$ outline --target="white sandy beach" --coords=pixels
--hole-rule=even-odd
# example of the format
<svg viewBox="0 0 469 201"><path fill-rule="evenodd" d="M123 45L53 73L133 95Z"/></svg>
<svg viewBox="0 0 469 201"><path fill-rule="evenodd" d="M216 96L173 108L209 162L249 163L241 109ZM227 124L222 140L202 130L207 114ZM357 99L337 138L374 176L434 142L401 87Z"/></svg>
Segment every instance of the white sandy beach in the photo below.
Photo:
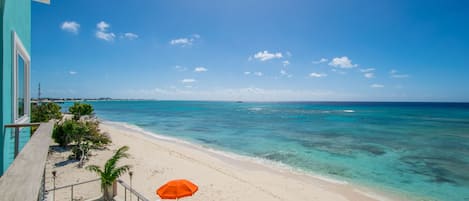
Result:
<svg viewBox="0 0 469 201"><path fill-rule="evenodd" d="M110 123L102 123L100 127L105 132L109 133L113 141L108 150L98 151L93 151L93 155L85 165L93 164L102 165L112 155L113 151L124 145L130 146L131 158L122 160L121 164L130 164L134 173L133 182L133 187L150 200L158 200L155 190L169 180L184 178L190 180L199 186L198 192L192 197L183 198L183 200L216 201L223 200L227 201L242 200L263 200L267 201L282 200L317 200L334 201L357 200L363 201L382 200L403 200L386 194L343 182L336 182L332 180L319 178L268 165L263 164L242 158L235 158L205 149L199 146L187 143L153 137L141 132ZM56 166L57 162L66 161L67 152L62 153L52 153L49 157L46 170L46 189L52 189L51 170L57 170L56 187L97 178L93 173L76 167L77 162ZM99 195L99 183L95 182L88 185L77 188L85 193ZM69 198L70 190L57 191L57 198ZM121 179L130 184L129 177L126 173Z"/></svg>

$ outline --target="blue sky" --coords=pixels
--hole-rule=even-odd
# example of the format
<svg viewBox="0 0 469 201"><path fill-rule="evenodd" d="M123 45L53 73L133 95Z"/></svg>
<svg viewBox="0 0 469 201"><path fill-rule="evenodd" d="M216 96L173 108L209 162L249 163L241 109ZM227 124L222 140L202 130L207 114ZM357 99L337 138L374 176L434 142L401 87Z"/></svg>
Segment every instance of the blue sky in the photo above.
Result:
<svg viewBox="0 0 469 201"><path fill-rule="evenodd" d="M51 5L32 3L32 96L37 97L37 84L41 82L43 97L97 97L193 100L245 100L268 101L304 100L317 101L331 100L340 101L469 101L469 1L411 1L407 0L373 1L308 1L293 0L285 1L258 1L238 0L234 1L130 0L82 0L78 1L52 0Z"/></svg>

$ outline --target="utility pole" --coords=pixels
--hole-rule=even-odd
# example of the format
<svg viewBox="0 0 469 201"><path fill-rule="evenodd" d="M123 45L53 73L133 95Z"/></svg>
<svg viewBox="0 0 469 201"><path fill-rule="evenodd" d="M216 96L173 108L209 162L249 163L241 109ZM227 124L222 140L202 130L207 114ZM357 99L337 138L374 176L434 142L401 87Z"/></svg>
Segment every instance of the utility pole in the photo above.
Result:
<svg viewBox="0 0 469 201"><path fill-rule="evenodd" d="M40 104L41 100L41 86L39 82L38 87L38 106Z"/></svg>

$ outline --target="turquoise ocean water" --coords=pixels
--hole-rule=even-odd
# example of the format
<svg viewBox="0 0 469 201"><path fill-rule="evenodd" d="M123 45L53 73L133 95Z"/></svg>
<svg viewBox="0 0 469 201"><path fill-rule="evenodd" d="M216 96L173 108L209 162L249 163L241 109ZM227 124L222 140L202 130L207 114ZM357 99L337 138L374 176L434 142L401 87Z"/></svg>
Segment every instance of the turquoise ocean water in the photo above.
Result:
<svg viewBox="0 0 469 201"><path fill-rule="evenodd" d="M230 102L165 101L105 101L92 103L99 118L109 121L120 122L137 126L148 131L181 139L220 150L247 156L265 159L281 163L303 171L315 173L342 180L404 193L426 200L460 201L469 200L469 104L461 103L369 103L347 102L310 102L276 103L246 102L242 103ZM64 108L71 104L65 103Z"/></svg>

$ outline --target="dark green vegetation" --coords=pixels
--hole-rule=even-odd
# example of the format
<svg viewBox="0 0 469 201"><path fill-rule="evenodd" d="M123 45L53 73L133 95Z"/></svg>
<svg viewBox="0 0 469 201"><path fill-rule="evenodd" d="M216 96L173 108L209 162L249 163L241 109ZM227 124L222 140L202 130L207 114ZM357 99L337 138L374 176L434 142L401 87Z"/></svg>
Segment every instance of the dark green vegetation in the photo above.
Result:
<svg viewBox="0 0 469 201"><path fill-rule="evenodd" d="M91 115L94 110L92 106L89 104L85 103L75 102L73 106L69 108L69 112L73 114L75 120L79 120L82 116L87 115Z"/></svg>
<svg viewBox="0 0 469 201"><path fill-rule="evenodd" d="M31 122L47 122L51 120L52 119L62 119L61 108L58 104L51 102L48 103L36 104L32 104L31 107Z"/></svg>
<svg viewBox="0 0 469 201"><path fill-rule="evenodd" d="M90 114L93 110L92 106L88 104L77 103L74 105L75 109L70 109L70 111L81 111L76 114L81 114L77 117L75 114L73 119L66 119L59 122L55 125L54 131L52 137L56 143L57 143L62 147L71 148L72 153L69 158L76 160L80 160L79 166L80 168L87 159L90 154L89 151L92 149L102 149L111 142L110 138L107 134L103 133L99 130L99 122L95 119L80 120L81 115Z"/></svg>

